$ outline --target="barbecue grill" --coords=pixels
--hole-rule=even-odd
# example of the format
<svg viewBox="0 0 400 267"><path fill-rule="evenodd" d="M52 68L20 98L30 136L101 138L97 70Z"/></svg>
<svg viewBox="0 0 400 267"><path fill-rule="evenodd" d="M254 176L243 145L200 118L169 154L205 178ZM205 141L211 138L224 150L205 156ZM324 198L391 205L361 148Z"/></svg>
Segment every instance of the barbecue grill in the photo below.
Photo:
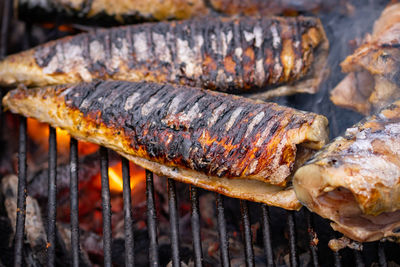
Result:
<svg viewBox="0 0 400 267"><path fill-rule="evenodd" d="M17 203L18 207L14 245L14 266L20 266L24 264L24 257L23 253L27 187L27 122L25 117L19 117L18 185L18 194ZM56 133L55 129L49 126L50 130L49 143L49 165L47 231L47 257L49 266L54 266L56 257L56 209L57 205L56 192L57 185L56 180L57 154ZM71 266L79 266L80 251L79 246L78 193L78 163L77 140L71 138L70 147L70 195L71 217ZM103 213L104 266L112 266L112 239L110 195L108 175L108 152L106 148L100 148L101 174L101 194ZM122 157L124 214L125 248L125 266L134 266L134 238L133 234L129 162ZM153 173L146 170L147 223L149 240L150 240L148 257L151 266L160 266L157 235L157 222L153 180ZM177 194L174 180L168 178L168 199L171 233L171 258L173 266L181 266L179 229L178 224L179 218L177 204ZM193 257L195 266L203 266L203 255L200 232L199 192L196 187L190 186L192 236L193 244ZM220 262L224 266L230 266L228 232L225 218L224 197L216 193L217 226L219 235ZM250 220L249 202L241 200L240 205L244 245L244 251L246 266L255 266L255 261ZM265 258L264 265L274 266L273 244L271 236L272 226L267 205L259 204L259 209L262 221L262 229ZM299 266L299 254L296 242L296 231L295 212L288 211L287 216L290 264L292 266ZM305 223L310 245L311 265L319 266L319 252L314 241L318 233L314 230L313 221L315 215L305 210ZM7 50L7 39L12 12L12 0L5 0L3 9L0 50L0 56L5 57ZM371 254L375 254L380 266L388 266L388 262L385 252L385 243L375 242ZM341 266L346 257L350 257L349 253L333 252L334 266ZM364 255L359 250L353 250L354 258L346 261L351 261L358 266L364 266ZM3 121L2 107L0 105L0 121ZM0 129L4 130L2 123Z"/></svg>

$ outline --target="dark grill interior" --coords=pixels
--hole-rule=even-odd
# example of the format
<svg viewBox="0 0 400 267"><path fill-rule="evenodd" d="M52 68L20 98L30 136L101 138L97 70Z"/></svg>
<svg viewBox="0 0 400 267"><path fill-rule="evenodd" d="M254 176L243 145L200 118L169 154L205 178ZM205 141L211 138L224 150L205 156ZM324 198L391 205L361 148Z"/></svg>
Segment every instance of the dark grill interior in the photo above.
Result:
<svg viewBox="0 0 400 267"><path fill-rule="evenodd" d="M304 209L300 212L286 212L288 228L288 236L289 262L292 267L301 265L296 237L298 231L306 231L311 258L310 265L316 266L327 264L337 266L353 264L359 266L370 265L372 261L377 262L381 266L388 266L385 250L391 261L396 261L397 256L392 253L398 249L398 245L376 242L365 246L365 252L346 249L342 252L329 252L326 247L322 249L314 241L318 236L318 229L314 231L314 224L316 220L321 227L327 227L327 223ZM244 245L245 265L250 266L275 265L273 249L272 235L274 230L273 221L270 217L270 208L266 205L256 204L241 200L240 205L242 237ZM27 259L24 248L24 235L27 189L27 122L25 117L19 117L18 184L18 208L14 246L14 266L33 265ZM49 266L56 266L56 215L57 201L56 197L57 179L57 157L56 130L50 127L49 148L49 165L47 223L47 258ZM78 145L76 140L71 139L70 148L70 190L71 222L71 266L80 266L78 204ZM111 209L108 171L108 152L106 148L100 148L101 172L101 193L103 213L103 228L104 266L112 266L113 262L112 247ZM133 266L135 262L134 243L135 237L133 233L129 163L126 159L122 159L125 245L125 266ZM149 243L148 251L149 265L154 266L160 266L160 258L157 231L157 221L153 179L153 174L146 170L147 224ZM178 202L175 181L168 178L168 203L169 207L171 254L172 266L181 266ZM199 198L200 190L192 186L190 190L191 210L191 221L193 249L193 260L195 266L204 266L201 239L201 221L199 207ZM229 246L229 230L227 226L225 205L223 196L216 194L217 225L219 237L219 248L221 265L230 267L231 261ZM265 257L262 263L256 262L253 247L254 242L251 226L251 209L261 217L262 241ZM1 58L6 55L12 4L12 0L5 0L3 8L0 51ZM318 98L326 97L326 89L322 95L312 96L313 100L303 101L307 96L294 96L279 100L279 102L290 103L297 107L302 103L318 103ZM334 119L332 135L337 136L343 127L358 119L357 115L353 115L351 120L347 119L338 126ZM320 112L332 113L332 104L324 106ZM0 129L4 132L2 107L0 107L1 125ZM336 235L330 230L324 229L332 238ZM296 227L296 219L298 225L307 228L302 230ZM332 116L342 116L347 111ZM26 34L30 35L28 26ZM332 72L338 71L333 67Z"/></svg>

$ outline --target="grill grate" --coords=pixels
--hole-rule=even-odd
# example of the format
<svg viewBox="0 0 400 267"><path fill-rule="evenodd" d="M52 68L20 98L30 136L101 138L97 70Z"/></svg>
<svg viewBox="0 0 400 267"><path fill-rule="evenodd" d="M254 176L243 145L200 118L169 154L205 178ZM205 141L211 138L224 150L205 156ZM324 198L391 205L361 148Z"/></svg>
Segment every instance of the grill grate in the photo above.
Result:
<svg viewBox="0 0 400 267"><path fill-rule="evenodd" d="M263 204L261 204L262 215L263 229L263 235L264 251L266 259L267 266L270 267L274 266L274 261L272 247L271 237L270 226L269 209L267 205Z"/></svg>
<svg viewBox="0 0 400 267"><path fill-rule="evenodd" d="M195 259L195 263L194 261L196 267L201 267L203 262L202 248L201 246L200 225L199 203L198 198L198 191L196 187L192 186L191 187L191 205L192 203L191 210L192 211L191 218L192 231L193 243L193 247Z"/></svg>
<svg viewBox="0 0 400 267"><path fill-rule="evenodd" d="M132 216L131 197L130 178L129 161L126 159L121 157L122 163L123 187L124 214L124 220L125 242L125 266L134 266L134 240L132 224Z"/></svg>
<svg viewBox="0 0 400 267"><path fill-rule="evenodd" d="M252 245L251 228L249 213L248 206L248 202L243 200L240 201L240 202L242 218L244 241L245 239L245 250L246 264L248 267L252 267L255 265L254 258L254 254Z"/></svg>
<svg viewBox="0 0 400 267"><path fill-rule="evenodd" d="M21 266L23 261L22 260L25 222L26 212L27 183L27 159L26 155L27 149L27 132L26 134L27 121L25 117L20 117L19 130L19 140L18 163L18 182L17 205L17 213L16 228L14 250L15 259L14 260L14 266Z"/></svg>
<svg viewBox="0 0 400 267"><path fill-rule="evenodd" d="M316 235L313 229L313 214L307 211L306 213L307 229L309 234L310 244L310 248L312 259L313 266L318 266L318 259L317 248L315 244L314 245L314 240L313 240Z"/></svg>
<svg viewBox="0 0 400 267"><path fill-rule="evenodd" d="M78 172L79 168L78 163L78 143L76 139L71 138L70 141L70 199L71 221L71 241L72 263L73 267L79 267L79 252L80 248L79 237L79 209L78 180Z"/></svg>
<svg viewBox="0 0 400 267"><path fill-rule="evenodd" d="M296 247L296 232L295 230L296 228L294 216L294 212L290 211L288 211L288 218L289 234L289 238L290 258L290 263L292 267L296 267L299 266L298 259L298 255Z"/></svg>
<svg viewBox="0 0 400 267"><path fill-rule="evenodd" d="M229 255L229 245L226 227L225 215L223 203L223 196L219 194L216 194L217 217L218 225L218 230L220 242L220 252L221 264L224 266L230 266Z"/></svg>
<svg viewBox="0 0 400 267"><path fill-rule="evenodd" d="M146 186L147 208L147 221L148 233L150 241L149 250L149 262L150 266L159 266L158 244L157 237L157 230L156 215L154 193L153 177L153 173L147 170L146 171Z"/></svg>
<svg viewBox="0 0 400 267"><path fill-rule="evenodd" d="M388 266L386 260L385 252L383 246L381 242L378 242L378 255L379 263L381 267L386 267Z"/></svg>
<svg viewBox="0 0 400 267"><path fill-rule="evenodd" d="M172 265L175 267L179 267L180 265L179 241L179 224L178 226L179 221L178 217L179 217L177 209L177 203L176 190L175 181L169 178L168 181L168 192L169 212L170 216L171 234L172 257Z"/></svg>
<svg viewBox="0 0 400 267"><path fill-rule="evenodd" d="M14 245L14 266L23 266L23 253L27 187L27 136L26 129L27 125L26 118L19 117L18 183L17 215ZM49 188L47 234L48 246L47 253L49 266L55 266L56 231L56 171L57 155L56 130L50 127L49 148ZM71 266L79 266L80 250L79 244L78 175L78 142L71 137L70 150L70 194L71 216ZM108 155L106 147L100 149L102 191L103 221L104 266L112 266L112 242L110 194L108 176ZM125 247L125 266L134 266L134 241L132 220L131 194L129 168L129 162L122 157L123 184ZM151 266L159 266L156 211L154 193L153 176L152 172L146 170L147 219L149 240L149 262ZM170 212L172 259L173 266L180 266L178 218L177 201L175 185L175 181L168 179L168 196ZM203 262L200 229L199 195L196 187L192 186L190 192L192 208L192 214L191 218L194 259L195 266L202 266ZM223 196L216 194L216 204L221 262L222 266L230 266L229 245L223 200ZM246 266L254 266L255 262L252 244L249 210L247 201L240 201L241 209L246 261ZM261 204L262 228L266 265L274 266L271 235L271 221L269 215L269 209L267 205ZM12 14L11 9L13 5L11 0L5 0L3 10L0 49L0 59L6 54L9 27ZM289 233L290 265L299 266L298 251L296 245L296 229L294 212L287 212ZM316 246L311 243L314 237L313 222L313 215L307 211L306 218L310 241L310 248L313 266L318 266L318 255ZM387 267L387 261L382 243L377 242L377 254L380 266ZM365 266L361 252L354 250L354 260L357 266ZM341 266L341 258L339 252L334 252L334 266ZM0 121L3 121L2 105L0 100Z"/></svg>
<svg viewBox="0 0 400 267"><path fill-rule="evenodd" d="M103 239L104 261L104 266L112 266L112 241L111 218L111 213L110 192L109 188L108 165L108 152L106 148L102 147L100 148L101 182L102 208L103 226Z"/></svg>
<svg viewBox="0 0 400 267"><path fill-rule="evenodd" d="M48 186L48 214L47 227L47 241L48 265L53 266L55 262L56 230L56 193L57 191L56 182L57 152L56 129L49 127L49 163Z"/></svg>

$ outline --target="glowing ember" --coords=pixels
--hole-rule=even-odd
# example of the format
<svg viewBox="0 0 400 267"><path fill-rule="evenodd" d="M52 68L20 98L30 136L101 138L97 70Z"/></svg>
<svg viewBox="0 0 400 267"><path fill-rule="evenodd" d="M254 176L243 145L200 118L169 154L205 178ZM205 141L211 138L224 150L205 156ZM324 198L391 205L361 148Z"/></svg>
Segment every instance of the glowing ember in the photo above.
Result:
<svg viewBox="0 0 400 267"><path fill-rule="evenodd" d="M30 138L44 150L46 151L48 150L49 128L47 124L43 123L31 118L27 118L27 131ZM70 137L67 131L63 130L59 128L56 128L57 140L57 149L59 153L64 154L68 153L69 151ZM80 141L79 140L78 151L80 155L87 155L96 152L98 149L98 145L86 142Z"/></svg>
<svg viewBox="0 0 400 267"><path fill-rule="evenodd" d="M58 28L56 29L62 32L71 33L77 32L76 31L71 25L65 24L61 25L57 25L53 23L41 23L41 27L52 30L55 28Z"/></svg>

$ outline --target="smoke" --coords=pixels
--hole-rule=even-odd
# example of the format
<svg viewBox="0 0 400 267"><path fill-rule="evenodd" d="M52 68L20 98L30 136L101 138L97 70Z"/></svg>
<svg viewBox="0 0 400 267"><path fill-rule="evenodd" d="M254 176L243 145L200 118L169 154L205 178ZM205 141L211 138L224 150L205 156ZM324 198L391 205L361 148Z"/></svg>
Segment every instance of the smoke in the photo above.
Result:
<svg viewBox="0 0 400 267"><path fill-rule="evenodd" d="M373 24L379 17L382 11L390 1L376 0L355 0L353 1L342 1L333 9L328 10L316 14L321 20L330 43L328 62L329 73L326 79L322 84L319 92L315 95L301 94L285 97L277 98L274 100L280 104L294 107L303 110L310 111L325 115L330 120L330 137L333 138L344 132L346 128L361 120L364 116L358 113L334 105L329 98L331 90L344 78L346 74L342 72L340 64L347 56L353 53L356 48L360 45L367 34L372 32Z"/></svg>

